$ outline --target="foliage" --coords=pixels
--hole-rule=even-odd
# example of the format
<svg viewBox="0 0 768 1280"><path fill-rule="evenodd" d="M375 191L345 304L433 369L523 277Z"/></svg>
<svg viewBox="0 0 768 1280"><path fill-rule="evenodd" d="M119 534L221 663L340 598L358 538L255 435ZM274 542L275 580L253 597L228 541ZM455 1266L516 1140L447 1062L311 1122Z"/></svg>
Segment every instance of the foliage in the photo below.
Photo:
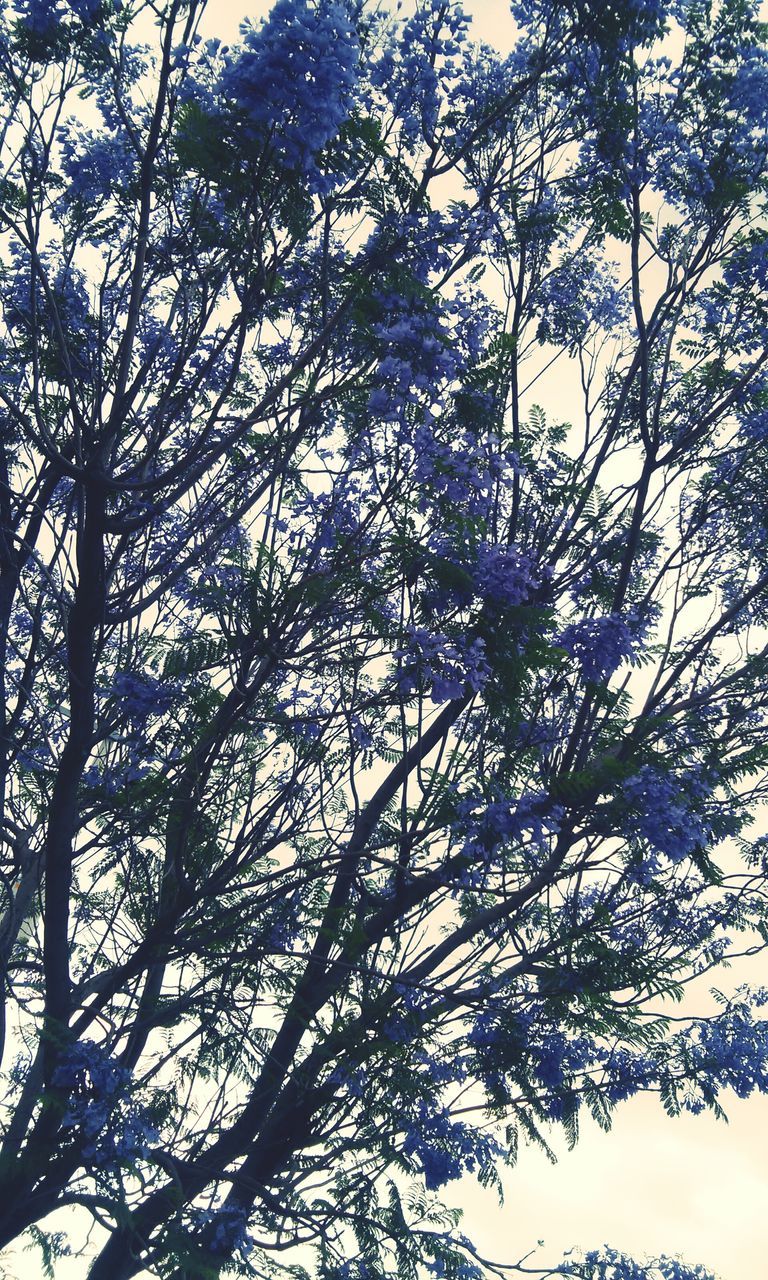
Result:
<svg viewBox="0 0 768 1280"><path fill-rule="evenodd" d="M749 0L515 2L516 44L507 58L477 44L456 0L419 0L403 18L368 0L280 0L230 48L206 35L204 0L17 0L2 7L0 74L10 111L2 133L0 592L3 973L7 1024L0 1241L32 1238L48 1269L67 1252L65 1206L96 1223L90 1278L301 1276L310 1247L322 1280L493 1275L435 1193L466 1173L494 1186L522 1138L545 1145L554 1126L575 1142L585 1109L607 1128L617 1102L651 1089L672 1115L768 1088L766 994L738 988L709 1016L671 1021L668 1003L729 958L766 940L766 843L749 832L765 793L768 749L768 284L766 32ZM640 1266L608 1248L547 1272L595 1280L689 1280L705 1273L666 1258ZM537 406L570 387L569 423Z"/></svg>

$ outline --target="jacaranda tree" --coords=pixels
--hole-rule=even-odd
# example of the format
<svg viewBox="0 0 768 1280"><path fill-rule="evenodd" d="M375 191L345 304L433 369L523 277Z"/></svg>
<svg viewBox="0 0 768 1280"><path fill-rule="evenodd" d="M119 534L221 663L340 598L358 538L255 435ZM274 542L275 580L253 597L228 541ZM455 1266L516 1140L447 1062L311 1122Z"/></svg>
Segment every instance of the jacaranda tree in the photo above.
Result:
<svg viewBox="0 0 768 1280"><path fill-rule="evenodd" d="M229 48L210 36L204 0L16 0L3 6L0 57L3 90L0 567L2 658L2 955L6 1020L0 1242L38 1243L49 1270L65 1251L67 1219L93 1221L89 1280L241 1275L364 1279L491 1275L438 1197L443 1185L469 1172L490 1185L518 1147L563 1127L572 1142L585 1109L607 1128L614 1105L641 1090L656 1091L669 1112L717 1108L721 1090L768 1089L768 1033L759 992L731 986L713 1015L673 1021L670 1001L733 953L758 950L766 936L768 844L756 825L768 764L768 53L751 0L518 0L511 56L476 45L456 0L420 0L400 16L373 0L280 0ZM610 1251L554 1264L553 1273L604 1280L704 1275L668 1258L640 1266Z"/></svg>

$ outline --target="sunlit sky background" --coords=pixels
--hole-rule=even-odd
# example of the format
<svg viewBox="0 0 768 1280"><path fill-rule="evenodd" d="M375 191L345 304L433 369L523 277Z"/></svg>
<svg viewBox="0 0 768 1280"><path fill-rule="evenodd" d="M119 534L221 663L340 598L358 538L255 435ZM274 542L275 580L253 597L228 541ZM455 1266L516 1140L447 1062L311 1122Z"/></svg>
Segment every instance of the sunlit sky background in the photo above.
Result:
<svg viewBox="0 0 768 1280"><path fill-rule="evenodd" d="M500 1208L495 1195L466 1179L445 1189L445 1201L464 1210L463 1228L485 1256L503 1263L513 1263L535 1249L527 1264L531 1269L558 1262L567 1248L591 1248L607 1243L641 1258L666 1253L704 1264L724 1280L768 1280L768 1098L724 1098L729 1125L708 1116L668 1118L656 1098L643 1096L618 1109L611 1133L602 1133L594 1122L584 1119L579 1143L572 1153L553 1137L559 1160L554 1167L536 1148L522 1147L517 1166L504 1174L505 1204ZM503 51L509 49L513 35L507 0L465 0L465 8L473 17L473 34ZM242 18L263 16L271 8L269 0L211 0L205 22L206 34L233 41ZM558 377L538 390L538 397L552 418L568 417L567 378ZM18 1280L36 1280L38 1265L35 1254L17 1252ZM60 1265L61 1280L82 1280L85 1261L73 1259ZM726 980L734 985L740 980L766 981L768 971L764 963L760 974L745 966Z"/></svg>
<svg viewBox="0 0 768 1280"><path fill-rule="evenodd" d="M606 1243L641 1258L665 1253L704 1264L725 1280L768 1280L768 1098L737 1099L731 1095L724 1100L730 1123L719 1122L710 1115L669 1118L655 1097L637 1098L618 1109L611 1133L604 1134L592 1120L583 1119L580 1141L572 1153L554 1139L560 1159L554 1167L537 1148L522 1147L516 1168L504 1174L505 1204L500 1208L495 1195L466 1179L445 1189L445 1200L464 1210L463 1228L486 1257L511 1264L543 1242L526 1264L531 1267L557 1262L569 1247L588 1249ZM514 35L508 0L463 0L473 19L472 34L502 51L510 50ZM241 19L265 15L271 7L269 0L212 0L206 16L207 32L226 41L234 39ZM561 393L570 381L561 374L536 392L551 418L568 417L570 405ZM729 982L767 980L766 965L758 975L745 965L732 973Z"/></svg>

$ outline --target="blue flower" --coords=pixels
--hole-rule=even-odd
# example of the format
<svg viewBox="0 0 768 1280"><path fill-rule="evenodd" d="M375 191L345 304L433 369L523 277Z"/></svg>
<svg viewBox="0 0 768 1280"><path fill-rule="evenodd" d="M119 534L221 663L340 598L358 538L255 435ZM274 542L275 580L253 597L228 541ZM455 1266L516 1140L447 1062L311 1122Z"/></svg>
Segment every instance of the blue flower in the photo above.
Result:
<svg viewBox="0 0 768 1280"><path fill-rule="evenodd" d="M225 1204L215 1211L212 1220L211 1252L227 1257L236 1251L245 1256L254 1249L254 1244L248 1232L248 1211L242 1206Z"/></svg>
<svg viewBox="0 0 768 1280"><path fill-rule="evenodd" d="M147 1152L151 1143L157 1140L158 1131L128 1094L132 1075L94 1041L85 1040L73 1044L64 1051L54 1073L52 1083L68 1093L68 1107L63 1120L63 1128L78 1131L84 1140L82 1150L83 1156L92 1167L108 1172L133 1163Z"/></svg>
<svg viewBox="0 0 768 1280"><path fill-rule="evenodd" d="M2 308L8 329L23 342L34 333L37 339L42 339L47 351L50 366L48 374L53 380L72 377L80 380L90 376L99 355L97 333L88 298L88 284L83 274L69 263L52 263L48 255L41 255L41 262L33 269L25 251L19 244L11 245L10 256L12 267L4 281ZM41 273L47 274L47 290L43 286Z"/></svg>
<svg viewBox="0 0 768 1280"><path fill-rule="evenodd" d="M177 688L177 682L159 679L151 674L129 672L117 672L112 681L111 692L118 701L122 712L132 721L143 721L152 716L162 715L170 706Z"/></svg>
<svg viewBox="0 0 768 1280"><path fill-rule="evenodd" d="M665 1256L645 1262L641 1265L617 1250L606 1246L600 1250L592 1250L585 1254L583 1263L577 1263L574 1274L586 1280L715 1280L714 1275L698 1265L691 1266Z"/></svg>
<svg viewBox="0 0 768 1280"><path fill-rule="evenodd" d="M479 545L475 575L479 593L488 603L499 608L507 608L525 603L540 584L540 580L533 557L519 548L511 546L500 546L484 542Z"/></svg>
<svg viewBox="0 0 768 1280"><path fill-rule="evenodd" d="M428 1190L435 1190L488 1162L501 1153L498 1144L486 1135L452 1118L448 1110L422 1100L417 1104L415 1112L409 1119L403 1149L406 1155L416 1157L421 1167Z"/></svg>
<svg viewBox="0 0 768 1280"><path fill-rule="evenodd" d="M279 0L259 28L244 23L242 47L228 58L220 86L223 95L235 103L255 137L268 144L288 169L296 170L317 183L316 154L334 138L349 112L358 72L359 44L347 4L324 0L315 8L302 0Z"/></svg>
<svg viewBox="0 0 768 1280"><path fill-rule="evenodd" d="M413 626L408 629L408 646L395 654L399 661L398 685L405 694L414 691L420 683L426 685L431 694L432 701L438 704L463 697L469 689L478 693L484 686L491 672L485 657L485 647L482 638L470 640L463 636L450 639L444 635Z"/></svg>
<svg viewBox="0 0 768 1280"><path fill-rule="evenodd" d="M609 331L622 325L627 315L627 300L612 278L606 265L583 253L574 260L557 267L542 285L538 297L541 318L537 336L545 342L572 344L580 342L593 330Z"/></svg>
<svg viewBox="0 0 768 1280"><path fill-rule="evenodd" d="M104 6L103 0L67 0L69 7L76 16L85 24L93 23L98 17ZM121 7L113 1L112 7L116 9Z"/></svg>
<svg viewBox="0 0 768 1280"><path fill-rule="evenodd" d="M23 22L28 31L38 39L47 40L55 35L61 23L63 14L58 0L26 0L22 14Z"/></svg>
<svg viewBox="0 0 768 1280"><path fill-rule="evenodd" d="M95 136L72 121L59 130L62 171L70 183L60 198L60 207L64 212L76 204L92 211L94 206L105 201L127 186L133 177L137 167L137 158L124 133L117 131Z"/></svg>
<svg viewBox="0 0 768 1280"><path fill-rule="evenodd" d="M430 140L434 135L443 101L447 98L458 74L456 58L464 47L469 20L461 5L454 0L426 0L403 25L396 36L382 51L371 70L371 79L374 86L382 90L400 126L402 142L412 150L422 139Z"/></svg>
<svg viewBox="0 0 768 1280"><path fill-rule="evenodd" d="M768 1094L768 1021L755 1021L750 1005L742 988L744 998L736 1001L715 1018L697 1023L681 1040L686 1046L686 1058L695 1075L699 1075L704 1081L715 1083L717 1088L731 1088L740 1098L746 1098L756 1090ZM685 1104L690 1109L694 1109L689 1098Z"/></svg>
<svg viewBox="0 0 768 1280"><path fill-rule="evenodd" d="M688 857L697 848L708 843L711 838L711 827L704 816L697 811L706 788L701 777L694 770L679 778L656 769L649 765L645 765L622 784L622 792L629 804L630 835L633 830L654 849L676 862Z"/></svg>
<svg viewBox="0 0 768 1280"><path fill-rule="evenodd" d="M603 617L586 619L567 626L556 639L556 644L577 660L583 677L587 681L598 682L611 676L623 661L633 656L637 638L625 620L619 614L610 614Z"/></svg>

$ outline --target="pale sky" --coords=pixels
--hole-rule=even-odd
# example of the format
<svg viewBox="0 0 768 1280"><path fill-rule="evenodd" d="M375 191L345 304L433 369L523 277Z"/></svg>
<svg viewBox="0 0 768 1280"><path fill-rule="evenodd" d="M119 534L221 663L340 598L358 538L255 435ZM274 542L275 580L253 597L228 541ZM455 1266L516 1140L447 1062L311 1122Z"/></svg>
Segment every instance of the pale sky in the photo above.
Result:
<svg viewBox="0 0 768 1280"><path fill-rule="evenodd" d="M569 1247L594 1248L606 1243L629 1253L638 1260L663 1253L704 1264L723 1280L766 1280L768 1269L768 1097L739 1100L732 1095L722 1099L730 1121L728 1125L708 1115L670 1119L654 1096L635 1099L618 1108L612 1131L605 1135L592 1120L583 1119L580 1141L572 1153L562 1143L560 1161L554 1167L538 1149L522 1146L516 1168L504 1174L505 1204L499 1209L495 1194L467 1179L446 1188L442 1194L447 1203L465 1210L462 1228L485 1256L503 1263L517 1261L541 1240L545 1243L528 1265L555 1264ZM464 7L473 17L473 34L502 51L509 51L513 36L508 0L464 0ZM243 16L261 17L271 6L262 0L213 0L207 15L207 32L226 41L234 39ZM569 404L558 402L552 388L571 381L560 375L540 391L540 400L554 421L568 416ZM744 971L739 980L761 980Z"/></svg>
<svg viewBox="0 0 768 1280"><path fill-rule="evenodd" d="M764 1280L768 1273L768 1098L723 1099L731 1123L727 1125L707 1115L669 1119L656 1099L648 1096L624 1104L617 1112L612 1132L606 1134L584 1118L579 1144L570 1154L562 1143L562 1156L555 1167L537 1150L523 1145L516 1168L504 1174L506 1203L499 1209L495 1196L468 1179L445 1188L445 1201L464 1210L463 1229L485 1256L501 1262L514 1262L542 1241L544 1245L527 1265L555 1264L569 1247L593 1248L605 1243L628 1252L638 1259L663 1252L704 1264L725 1280ZM504 51L510 47L512 32L507 0L464 0L477 36ZM235 38L242 17L263 15L271 5L262 0L210 0L205 32L227 41ZM19 1280L42 1280L37 1252L15 1254ZM541 402L554 419L568 414L568 405L558 404L550 386L541 388ZM83 1259L57 1265L57 1280L83 1280ZM760 980L745 971L740 978ZM52 1217L45 1225L52 1229L57 1225Z"/></svg>

